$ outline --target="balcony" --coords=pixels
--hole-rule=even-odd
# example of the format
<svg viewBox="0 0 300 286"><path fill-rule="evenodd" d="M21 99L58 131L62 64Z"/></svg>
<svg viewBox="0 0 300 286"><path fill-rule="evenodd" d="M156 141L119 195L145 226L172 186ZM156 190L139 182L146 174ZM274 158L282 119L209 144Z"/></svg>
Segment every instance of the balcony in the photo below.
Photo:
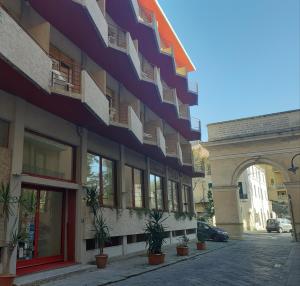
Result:
<svg viewBox="0 0 300 286"><path fill-rule="evenodd" d="M108 40L109 46L122 52L128 55L133 65L137 75L139 79L140 78L141 70L141 65L139 57L138 50L137 45L138 47L137 41L134 42L131 37L129 32L127 32L123 30L115 24L109 23L108 26Z"/></svg>
<svg viewBox="0 0 300 286"><path fill-rule="evenodd" d="M189 142L185 142L180 144L182 152L182 161L183 165L192 166L193 166L193 162L192 151L191 144Z"/></svg>
<svg viewBox="0 0 300 286"><path fill-rule="evenodd" d="M98 34L100 39L104 42L107 47L108 44L108 26L105 17L105 1L101 0L96 1L96 0L91 1L81 0L71 0L74 2L83 6L93 23Z"/></svg>
<svg viewBox="0 0 300 286"><path fill-rule="evenodd" d="M161 100L163 100L163 87L162 82L160 76L160 69L153 65L149 62L140 54L141 70L141 79L155 85L158 91Z"/></svg>
<svg viewBox="0 0 300 286"><path fill-rule="evenodd" d="M179 100L178 99L179 111L179 117L182 119L186 120L190 120L190 118L189 105L185 104L184 104Z"/></svg>
<svg viewBox="0 0 300 286"><path fill-rule="evenodd" d="M140 143L143 143L143 126L139 118L134 110L132 106L127 103L122 103L119 108L119 111L115 108L111 107L110 110L110 124L119 127L126 128L133 133Z"/></svg>
<svg viewBox="0 0 300 286"><path fill-rule="evenodd" d="M157 146L165 156L166 154L166 144L164 136L162 130L161 124L161 120L154 120L146 122L145 121L144 128L144 143L147 144Z"/></svg>
<svg viewBox="0 0 300 286"><path fill-rule="evenodd" d="M109 103L102 90L102 87L94 81L87 71L81 70L79 65L73 65L71 70L66 69L60 61L53 59L52 75L51 80L51 86L50 88L52 93L70 97L76 100L80 100L88 110L104 123L108 126L109 120Z"/></svg>
<svg viewBox="0 0 300 286"><path fill-rule="evenodd" d="M182 152L181 147L179 143L179 137L178 133L174 132L175 133L171 133L165 134L166 148L166 156L169 157L176 159L181 165L182 163Z"/></svg>
<svg viewBox="0 0 300 286"><path fill-rule="evenodd" d="M38 42L36 38L29 34L26 30L22 28L18 22L14 20L4 8L0 6L0 58L1 58L8 62L33 82L40 87L48 92L49 92L49 84L51 73L51 60L42 47L42 43Z"/></svg>
<svg viewBox="0 0 300 286"><path fill-rule="evenodd" d="M163 86L163 101L166 103L172 104L176 108L176 112L178 113L179 116L179 108L177 95L176 90L175 88L171 88L164 82L162 82Z"/></svg>

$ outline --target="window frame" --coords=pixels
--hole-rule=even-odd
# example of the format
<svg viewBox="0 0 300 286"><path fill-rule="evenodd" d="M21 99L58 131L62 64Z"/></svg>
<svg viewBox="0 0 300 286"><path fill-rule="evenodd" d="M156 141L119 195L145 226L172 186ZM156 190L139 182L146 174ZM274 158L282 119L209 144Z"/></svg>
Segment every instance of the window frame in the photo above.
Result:
<svg viewBox="0 0 300 286"><path fill-rule="evenodd" d="M189 213L191 205L190 197L191 187L191 186L184 184L182 186L182 211L185 213ZM186 206L186 210L185 208Z"/></svg>
<svg viewBox="0 0 300 286"><path fill-rule="evenodd" d="M24 172L23 169L23 156L22 159L22 174L31 175L29 176L40 178L49 179L66 182L76 183L76 166L77 162L76 153L76 146L61 140L41 133L27 128L24 129L24 133L23 144L24 144L26 132L34 135L40 137L65 145L72 148L72 156L71 169L72 167L71 174L71 179L65 179L49 176L36 174L28 172Z"/></svg>
<svg viewBox="0 0 300 286"><path fill-rule="evenodd" d="M87 157L89 153L90 154L94 156L98 156L99 158L99 200L101 207L108 208L116 208L118 204L117 191L117 167L116 160L112 159L95 152L87 150ZM110 205L103 204L103 196L100 194L103 193L103 186L102 159L104 159L112 162L113 164L113 204L112 206Z"/></svg>
<svg viewBox="0 0 300 286"><path fill-rule="evenodd" d="M170 182L172 187L173 185L174 186L173 184L175 184L175 190L174 191L173 187L171 189L172 198L171 199L172 205L172 209L169 209L169 211L174 212L178 212L179 210L180 203L179 196L179 183L177 181L173 180L171 180L169 179L167 184L168 190L168 209L169 207L169 184ZM175 191L176 191L177 201L177 209L174 208L174 192Z"/></svg>
<svg viewBox="0 0 300 286"><path fill-rule="evenodd" d="M144 176L144 170L137 168L131 165L125 164L125 168L130 168L131 173L132 187L131 191L132 201L132 205L130 206L126 206L127 209L141 209L145 208L145 195ZM135 204L135 180L134 171L136 170L141 172L141 188L142 206L140 207L136 207ZM126 181L126 178L125 179Z"/></svg>
<svg viewBox="0 0 300 286"><path fill-rule="evenodd" d="M166 210L165 193L164 182L165 178L161 176L154 173L150 173L149 180L150 184L149 185L149 190L151 187L151 179L150 181L151 176L154 176L155 179L154 180L155 198L155 207L154 209L162 211ZM162 200L162 208L158 208L157 194L157 190L158 190L156 186L157 184L156 178L159 178L161 181ZM149 198L149 207L151 210L150 201L150 195ZM150 189L150 191L149 194L151 191Z"/></svg>

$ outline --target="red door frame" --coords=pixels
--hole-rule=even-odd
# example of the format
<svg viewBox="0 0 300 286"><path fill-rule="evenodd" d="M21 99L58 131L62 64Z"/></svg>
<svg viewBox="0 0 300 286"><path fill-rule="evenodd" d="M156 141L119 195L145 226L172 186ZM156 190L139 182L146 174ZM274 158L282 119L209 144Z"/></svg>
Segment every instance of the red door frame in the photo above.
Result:
<svg viewBox="0 0 300 286"><path fill-rule="evenodd" d="M32 189L37 190L39 195L39 190L63 192L62 213L62 217L61 244L61 254L56 256L47 257L35 258L28 260L17 260L16 268L18 274L18 270L22 270L22 273L29 273L34 271L33 268L39 266L51 263L60 263L64 261L73 262L75 261L75 221L76 199L76 190L69 190L53 187L37 185L25 184L21 188L28 188ZM39 215L37 215L38 207L35 218L36 227L37 231L35 233L35 241L37 242L38 236L38 221ZM66 223L66 205L68 205L68 219ZM65 259L65 242L67 242L67 256ZM37 243L36 243L35 247L34 254L37 255ZM67 224L67 236L65 236L65 227ZM26 270L23 268L29 268Z"/></svg>

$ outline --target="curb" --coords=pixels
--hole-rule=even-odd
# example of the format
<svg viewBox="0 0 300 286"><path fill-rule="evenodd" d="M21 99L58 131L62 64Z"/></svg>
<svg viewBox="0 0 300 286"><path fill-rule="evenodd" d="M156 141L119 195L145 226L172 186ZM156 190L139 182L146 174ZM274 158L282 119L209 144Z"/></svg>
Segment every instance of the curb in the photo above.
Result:
<svg viewBox="0 0 300 286"><path fill-rule="evenodd" d="M104 282L96 285L99 286L103 286L112 284L127 280L127 279L141 275L147 273L152 272L159 269L164 268L169 266L174 265L178 263L186 261L205 254L213 252L224 248L233 246L236 243L232 243L234 244L226 245L222 246L218 248L207 250L182 258L172 262L168 262L158 266L154 267L150 269L146 269L137 273L130 274L125 276L122 278L117 279L106 282Z"/></svg>

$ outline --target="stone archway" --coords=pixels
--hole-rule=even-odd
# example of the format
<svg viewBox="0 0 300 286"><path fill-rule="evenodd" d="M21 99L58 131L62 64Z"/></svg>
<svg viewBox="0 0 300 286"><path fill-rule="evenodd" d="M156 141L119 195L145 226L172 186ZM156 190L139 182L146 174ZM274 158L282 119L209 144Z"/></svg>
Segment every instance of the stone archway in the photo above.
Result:
<svg viewBox="0 0 300 286"><path fill-rule="evenodd" d="M284 183L291 198L293 206L294 213L296 232L300 238L300 170L295 174L287 172L293 155L300 152L300 110L286 112L211 124L208 127L209 141L204 144L210 154L211 167L213 186L213 195L215 203L215 212L217 225L225 229L230 233L231 237L240 238L243 232L243 225L240 212L237 181L242 172L250 166L257 164L266 164L274 166L281 171L285 181ZM300 166L300 158L296 165Z"/></svg>

